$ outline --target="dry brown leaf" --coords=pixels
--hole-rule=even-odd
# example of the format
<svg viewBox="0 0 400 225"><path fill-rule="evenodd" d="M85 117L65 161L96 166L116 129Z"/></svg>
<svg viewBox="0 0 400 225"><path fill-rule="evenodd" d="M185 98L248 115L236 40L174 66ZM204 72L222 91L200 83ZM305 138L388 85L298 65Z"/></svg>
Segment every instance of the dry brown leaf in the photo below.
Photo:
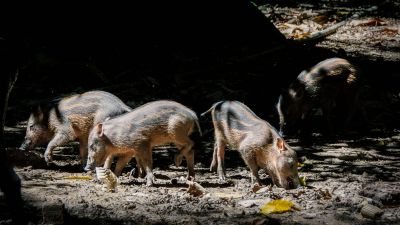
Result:
<svg viewBox="0 0 400 225"><path fill-rule="evenodd" d="M263 187L257 183L255 183L252 187L252 192L255 193Z"/></svg>
<svg viewBox="0 0 400 225"><path fill-rule="evenodd" d="M297 33L292 35L293 38L296 39L301 39L307 37L312 33L308 32L305 32L303 33Z"/></svg>
<svg viewBox="0 0 400 225"><path fill-rule="evenodd" d="M378 18L373 18L375 19L371 19L365 22L363 22L357 25L360 26L383 26L387 24L386 22Z"/></svg>
<svg viewBox="0 0 400 225"><path fill-rule="evenodd" d="M325 15L320 15L313 18L314 23L315 22L321 25L322 25L328 22L329 20L329 18Z"/></svg>
<svg viewBox="0 0 400 225"><path fill-rule="evenodd" d="M327 200L331 199L332 197L332 196L329 191L328 189L323 190L321 189L317 189L318 193L322 199Z"/></svg>
<svg viewBox="0 0 400 225"><path fill-rule="evenodd" d="M196 182L192 181L188 181L187 183L189 186L187 192L195 197L199 197L204 195L207 192L204 187L203 187L199 184Z"/></svg>
<svg viewBox="0 0 400 225"><path fill-rule="evenodd" d="M386 35L393 36L397 35L399 32L397 29L384 28L381 30L379 31L386 34Z"/></svg>

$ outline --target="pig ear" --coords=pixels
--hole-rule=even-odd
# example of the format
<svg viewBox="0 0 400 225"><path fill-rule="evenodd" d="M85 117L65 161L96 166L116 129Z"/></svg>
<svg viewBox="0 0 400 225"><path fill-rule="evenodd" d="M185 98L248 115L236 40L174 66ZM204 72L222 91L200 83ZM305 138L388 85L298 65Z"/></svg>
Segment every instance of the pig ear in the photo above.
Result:
<svg viewBox="0 0 400 225"><path fill-rule="evenodd" d="M279 151L284 151L285 149L284 142L282 138L277 138L276 143L276 147L277 147Z"/></svg>
<svg viewBox="0 0 400 225"><path fill-rule="evenodd" d="M42 122L44 118L44 114L41 106L37 106L34 110L33 114L36 119L40 122Z"/></svg>
<svg viewBox="0 0 400 225"><path fill-rule="evenodd" d="M73 123L72 121L71 126L76 134L80 134L81 132L81 131L78 124L74 122Z"/></svg>
<svg viewBox="0 0 400 225"><path fill-rule="evenodd" d="M103 129L103 125L104 124L101 123L97 124L96 129L96 131L99 137L103 137L104 135Z"/></svg>
<svg viewBox="0 0 400 225"><path fill-rule="evenodd" d="M291 98L295 100L298 100L303 98L304 93L304 89L301 84L296 84L289 88L288 93Z"/></svg>

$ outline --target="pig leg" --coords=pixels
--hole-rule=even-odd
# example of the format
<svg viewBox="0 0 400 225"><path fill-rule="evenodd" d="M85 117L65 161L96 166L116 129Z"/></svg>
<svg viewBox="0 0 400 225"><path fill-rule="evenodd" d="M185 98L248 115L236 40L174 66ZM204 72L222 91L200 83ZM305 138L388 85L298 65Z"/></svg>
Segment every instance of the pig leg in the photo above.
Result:
<svg viewBox="0 0 400 225"><path fill-rule="evenodd" d="M347 116L344 124L344 128L348 128L355 117L357 112L361 114L360 120L363 124L367 124L368 121L366 112L360 102L360 95L359 91L354 91L350 94L348 94L352 97L345 98L346 100Z"/></svg>
<svg viewBox="0 0 400 225"><path fill-rule="evenodd" d="M175 166L178 167L181 165L183 156L180 152L178 155L177 153L174 157ZM179 146L178 149L180 150Z"/></svg>
<svg viewBox="0 0 400 225"><path fill-rule="evenodd" d="M80 128L78 124L74 123L71 123L71 128L73 129L74 133L75 136L78 137L79 145L80 156L82 165L85 165L87 161L88 153L88 135L83 135L83 133Z"/></svg>
<svg viewBox="0 0 400 225"><path fill-rule="evenodd" d="M114 173L116 176L120 176L123 169L130 161L133 157L133 154L126 154L119 156L114 172Z"/></svg>
<svg viewBox="0 0 400 225"><path fill-rule="evenodd" d="M135 156L139 164L143 168L147 175L146 176L146 185L148 186L152 186L155 181L154 174L153 176L152 169L152 162L153 164L152 155L152 150L149 145L145 144L147 145L142 145L142 146L138 148L137 154Z"/></svg>
<svg viewBox="0 0 400 225"><path fill-rule="evenodd" d="M139 178L143 178L145 177L145 173L143 167L139 162L139 161L136 156L135 159L136 157L136 168L133 168L130 173L131 173L132 178L133 177Z"/></svg>
<svg viewBox="0 0 400 225"><path fill-rule="evenodd" d="M141 178L145 178L146 176L145 166L142 163L141 159L140 159L136 156L135 156L137 163L136 168L137 166L138 173L138 177Z"/></svg>
<svg viewBox="0 0 400 225"><path fill-rule="evenodd" d="M139 178L144 178L146 175L143 165L140 164L138 159L136 159L136 162L137 174Z"/></svg>
<svg viewBox="0 0 400 225"><path fill-rule="evenodd" d="M85 138L79 139L79 146L81 161L82 165L85 165L87 161L88 153L88 139L87 137Z"/></svg>
<svg viewBox="0 0 400 225"><path fill-rule="evenodd" d="M333 133L332 116L332 111L335 106L335 102L333 101L328 101L325 105L324 103L323 109L322 107L324 119L325 121L326 129L325 133L328 135L332 135Z"/></svg>
<svg viewBox="0 0 400 225"><path fill-rule="evenodd" d="M212 161L210 167L210 171L212 172L217 170L217 164L218 166L217 161L217 142L214 143L214 148Z"/></svg>
<svg viewBox="0 0 400 225"><path fill-rule="evenodd" d="M217 151L217 155L216 153L218 168L217 166L217 171L219 176L219 180L220 182L224 182L225 180L225 168L224 161L225 149L225 145L221 140L217 140L216 143Z"/></svg>
<svg viewBox="0 0 400 225"><path fill-rule="evenodd" d="M190 180L188 179L194 178L195 174L194 173L194 151L192 148L194 143L193 142L189 137L185 136L181 136L181 138L177 140L176 141L175 145L180 149L180 155L183 155L187 161L188 173L187 179Z"/></svg>
<svg viewBox="0 0 400 225"><path fill-rule="evenodd" d="M258 166L255 158L249 155L244 157L243 158L247 166L250 168L251 172L251 182L252 184L256 183L260 185L261 185L260 179L258 173L259 168ZM245 152L244 150L243 152Z"/></svg>
<svg viewBox="0 0 400 225"><path fill-rule="evenodd" d="M114 155L113 154L109 154L106 159L104 164L103 168L108 169L110 169L114 158Z"/></svg>
<svg viewBox="0 0 400 225"><path fill-rule="evenodd" d="M67 136L67 132L61 132L63 131L59 132L58 132L49 143L44 154L44 157L47 163L51 163L52 161L52 153L54 149L55 148L57 147L65 144L74 139L68 135Z"/></svg>

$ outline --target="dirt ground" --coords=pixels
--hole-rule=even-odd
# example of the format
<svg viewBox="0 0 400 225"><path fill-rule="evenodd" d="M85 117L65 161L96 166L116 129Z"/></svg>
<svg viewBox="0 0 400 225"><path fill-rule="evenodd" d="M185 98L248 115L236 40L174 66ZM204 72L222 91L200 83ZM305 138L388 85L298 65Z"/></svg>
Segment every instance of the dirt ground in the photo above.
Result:
<svg viewBox="0 0 400 225"><path fill-rule="evenodd" d="M109 192L102 190L102 184L97 180L68 179L72 176L87 176L81 170L76 143L61 149L55 155L56 165L47 168L42 157L43 149L27 152L18 151L14 148L8 148L19 165L16 170L22 181L22 191L28 214L33 224L167 224L400 224L400 130L387 133L379 132L375 135L334 141L327 141L316 135L312 147L300 147L295 139L288 139L290 145L296 150L301 162L305 165L300 168L300 176L306 177L306 185L294 190L286 190L271 186L271 180L260 171L263 183L267 187L254 192L250 184L249 171L236 151L228 151L226 155L227 173L228 183L219 185L217 174L208 171L212 150L210 142L203 143L206 148L196 151L196 181L207 191L201 196L195 197L187 192L188 186L185 180L186 168L173 166L173 155L177 152L172 147L154 150L154 171L156 178L155 187L146 187L143 179L130 176L130 172L136 163L131 162L131 167L126 167L119 181L116 192ZM260 206L274 199L284 199L292 201L300 210L265 216L260 214ZM367 202L384 210L384 214L379 219L373 220L361 217L360 208ZM23 135L16 128L7 130L8 137L19 137ZM0 224L7 224L7 220L3 220Z"/></svg>
<svg viewBox="0 0 400 225"><path fill-rule="evenodd" d="M336 25L342 24L331 32L327 33L322 40L318 42L316 46L336 51L349 57L361 57L371 60L400 61L400 24L399 15L400 1L382 2L379 4L367 4L350 7L331 0L331 4L321 2L314 4L299 4L295 6L282 6L270 4L261 5L259 8L287 38L297 40L301 42L319 33L323 33Z"/></svg>
<svg viewBox="0 0 400 225"><path fill-rule="evenodd" d="M202 143L198 146L195 157L196 180L206 191L205 195L196 197L189 194L185 179L186 175L186 165L178 168L173 165L173 157L177 150L169 148L157 149L153 153L156 182L154 187L146 187L143 179L131 177L129 173L136 166L134 161L126 167L117 187L117 192L113 193L103 191L100 182L95 180L69 179L74 176L86 176L80 164L77 142L61 148L55 152L55 165L48 167L43 159L44 147L28 152L17 150L24 137L25 123L21 122L14 126L6 128L6 137L7 149L11 159L16 164L16 170L22 181L22 193L25 203L25 211L32 224L336 224L400 224L400 131L397 127L399 115L399 100L398 89L384 91L371 88L369 97L376 96L368 101L366 105L370 122L365 134L350 133L329 139L325 139L318 133L314 133L311 145L300 145L296 139L287 139L288 143L296 150L300 161L305 165L299 169L300 176L306 177L306 185L294 190L286 190L271 186L271 180L260 171L263 183L266 188L254 192L250 184L250 172L236 151L228 151L226 155L227 177L228 183L219 185L217 174L209 171L213 144L212 129L202 125L205 136ZM301 210L265 216L260 214L260 206L273 199L283 199L290 200ZM384 210L384 214L379 218L374 220L362 217L359 210L366 202ZM4 197L0 195L0 224L11 224L4 203Z"/></svg>

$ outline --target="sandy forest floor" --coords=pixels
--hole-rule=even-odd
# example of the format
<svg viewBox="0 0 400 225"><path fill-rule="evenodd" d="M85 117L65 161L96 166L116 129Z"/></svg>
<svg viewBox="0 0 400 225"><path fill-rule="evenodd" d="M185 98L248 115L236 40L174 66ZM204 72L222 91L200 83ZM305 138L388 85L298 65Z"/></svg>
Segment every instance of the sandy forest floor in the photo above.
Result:
<svg viewBox="0 0 400 225"><path fill-rule="evenodd" d="M154 151L154 171L157 179L154 187L146 187L144 179L130 177L130 172L134 164L124 170L115 193L103 191L98 180L68 179L74 176L86 176L87 174L79 172L81 168L75 143L62 149L55 155L56 165L49 168L45 165L42 157L43 149L30 152L19 152L14 148L9 149L19 165L17 172L22 180L22 190L27 209L34 223L95 224L400 224L400 130L388 133L379 133L365 137L356 137L350 140L327 141L315 136L315 143L309 147L300 147L294 139L289 139L289 143L297 151L301 161L304 165L300 170L300 176L305 176L307 185L294 190L286 190L271 186L271 180L260 171L265 188L254 192L250 184L249 171L236 151L227 151L226 158L228 183L219 185L217 175L208 171L212 151L211 144L203 143L207 147L196 152L196 180L207 192L197 198L187 192L188 186L185 181L186 171L185 167L174 167L173 162L174 149L159 149ZM300 210L266 216L260 215L260 206L273 199L282 199L291 200ZM377 220L363 218L360 213L360 208L367 202L384 210L382 217ZM12 132L8 131L8 137L22 137L14 128Z"/></svg>

